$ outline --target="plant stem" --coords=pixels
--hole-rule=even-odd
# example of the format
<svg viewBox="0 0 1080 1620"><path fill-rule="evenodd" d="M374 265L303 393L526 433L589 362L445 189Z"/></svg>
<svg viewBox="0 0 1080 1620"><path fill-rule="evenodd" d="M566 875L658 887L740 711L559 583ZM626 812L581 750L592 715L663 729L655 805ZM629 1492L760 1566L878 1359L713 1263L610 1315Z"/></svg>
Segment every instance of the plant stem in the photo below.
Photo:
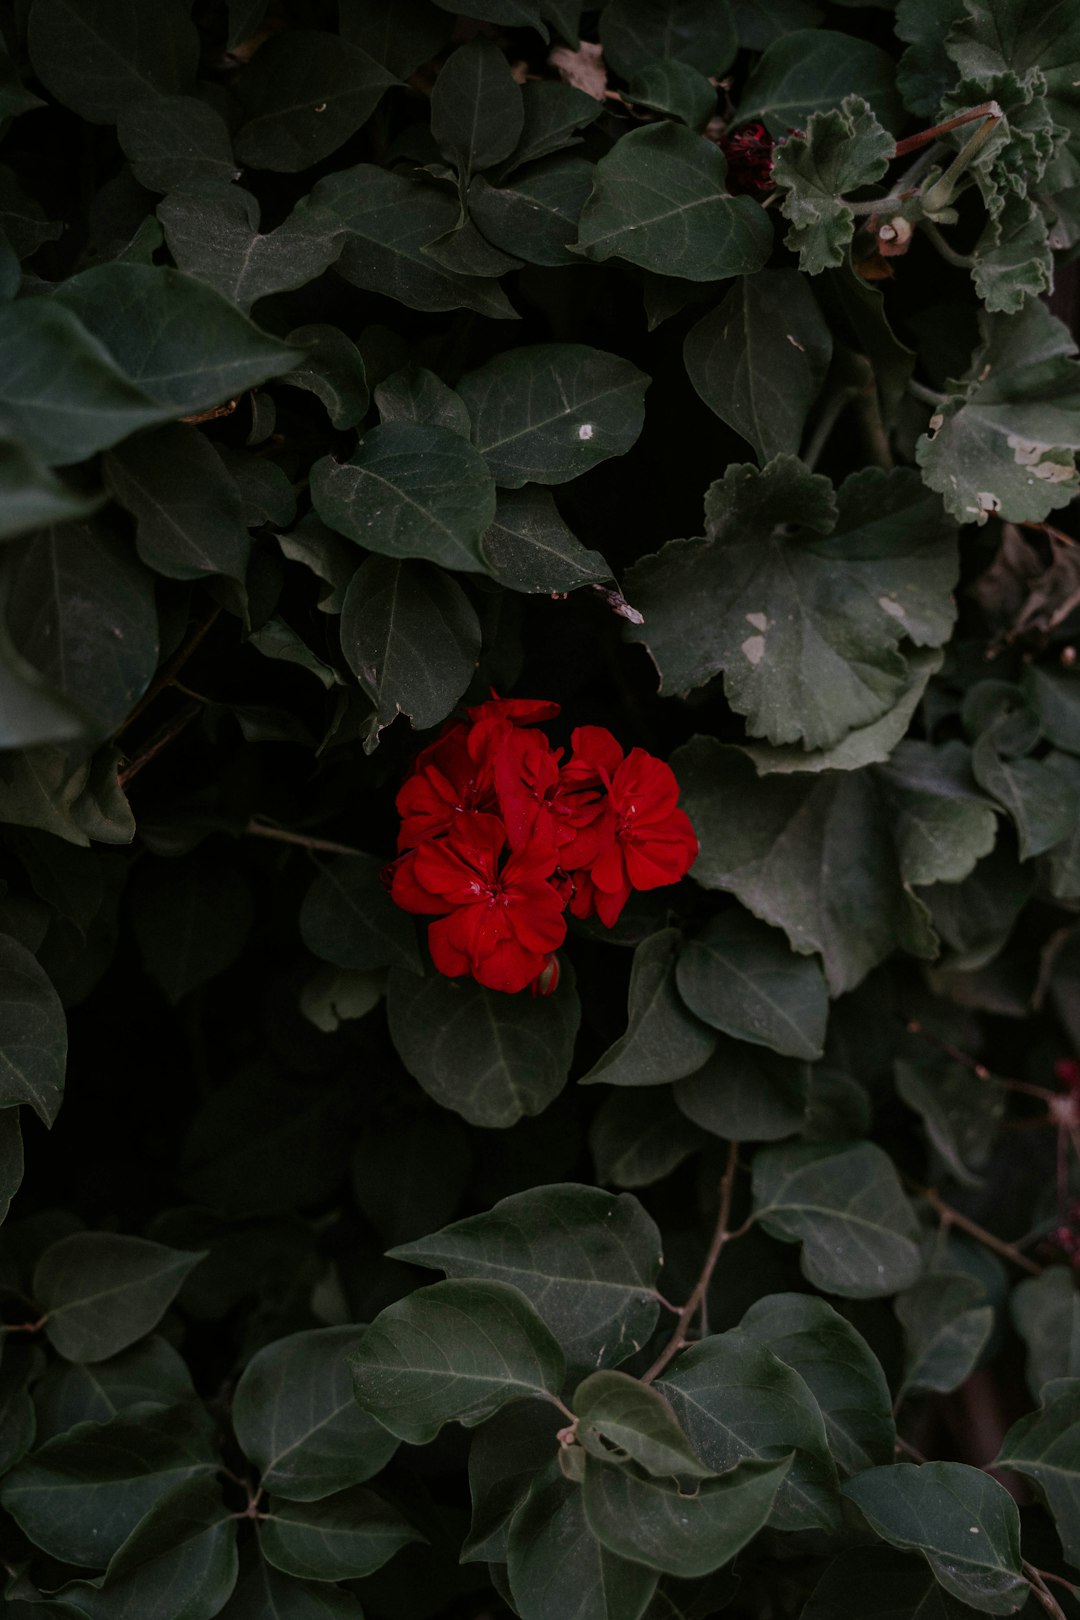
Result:
<svg viewBox="0 0 1080 1620"><path fill-rule="evenodd" d="M920 228L942 258L948 263L956 267L966 269L972 268L976 261L971 255L962 254L953 249L937 226L931 220L921 220Z"/></svg>
<svg viewBox="0 0 1080 1620"><path fill-rule="evenodd" d="M814 469L839 419L847 405L851 403L857 390L849 386L835 388L827 395L816 423L807 441L802 459L810 471Z"/></svg>
<svg viewBox="0 0 1080 1620"><path fill-rule="evenodd" d="M1041 1276L1044 1268L1024 1254L1015 1245L997 1237L945 1202L934 1188L919 1188L920 1194L936 1212L943 1224L953 1225L974 1239L1033 1276Z"/></svg>
<svg viewBox="0 0 1080 1620"><path fill-rule="evenodd" d="M990 101L956 115L945 121L904 139L896 144L893 155L894 159L915 151L954 129L977 119L993 117L1000 120L1001 110L996 102Z"/></svg>
<svg viewBox="0 0 1080 1620"><path fill-rule="evenodd" d="M910 378L906 385L908 393L914 398L938 410L947 403L947 396L935 391Z"/></svg>
<svg viewBox="0 0 1080 1620"><path fill-rule="evenodd" d="M247 824L243 830L245 835L261 837L309 849L327 853L351 856L361 856L364 852L355 848L329 840L288 831L265 823L253 818Z"/></svg>
<svg viewBox="0 0 1080 1620"><path fill-rule="evenodd" d="M145 766L171 743L201 711L199 703L189 702L174 719L161 728L117 774L117 779L121 789L126 789L127 785Z"/></svg>
<svg viewBox="0 0 1080 1620"><path fill-rule="evenodd" d="M1022 1567L1034 1594L1047 1613L1057 1620L1066 1620L1063 1610L1047 1587L1042 1572L1023 1559Z"/></svg>
<svg viewBox="0 0 1080 1620"><path fill-rule="evenodd" d="M720 1186L720 1207L712 1242L697 1282L689 1298L680 1311L674 1330L667 1344L640 1380L645 1384L651 1384L673 1358L688 1342L685 1335L694 1314L702 1303L721 1253L725 1244L742 1235L751 1224L752 1218L734 1232L728 1229L737 1167L738 1143L733 1140L729 1145L728 1160Z"/></svg>
<svg viewBox="0 0 1080 1620"><path fill-rule="evenodd" d="M943 174L922 195L922 203L926 214L948 206L952 200L956 183L970 166L977 153L993 133L1004 116L1001 109L996 102L988 103L985 120L959 151Z"/></svg>
<svg viewBox="0 0 1080 1620"><path fill-rule="evenodd" d="M222 611L219 606L215 606L210 612L195 628L187 640L162 669L115 734L118 739L156 698L165 689L172 684L176 675L196 650L210 630Z"/></svg>

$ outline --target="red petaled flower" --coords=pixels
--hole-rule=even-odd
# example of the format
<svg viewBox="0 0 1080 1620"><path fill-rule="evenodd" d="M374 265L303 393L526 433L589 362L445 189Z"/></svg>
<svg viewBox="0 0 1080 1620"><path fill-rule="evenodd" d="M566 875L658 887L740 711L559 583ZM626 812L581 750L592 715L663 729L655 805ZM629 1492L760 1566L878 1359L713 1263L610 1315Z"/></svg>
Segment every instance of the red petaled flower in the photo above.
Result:
<svg viewBox="0 0 1080 1620"><path fill-rule="evenodd" d="M490 989L550 994L558 984L557 950L565 938L567 906L578 919L596 916L610 928L632 892L677 882L692 865L699 847L688 818L677 806L678 787L670 767L636 747L627 756L609 731L585 726L573 732L571 757L567 763L537 726L558 714L558 705L541 701L495 699L468 711L469 721L454 724L420 754L396 801L403 820L397 846L403 852L389 870L392 897L405 911L438 919L428 926L429 949L436 969L452 977L468 974Z"/></svg>
<svg viewBox="0 0 1080 1620"><path fill-rule="evenodd" d="M773 158L775 143L762 123L752 122L724 135L718 143L728 164L727 187L730 194L755 196L768 192L772 187Z"/></svg>

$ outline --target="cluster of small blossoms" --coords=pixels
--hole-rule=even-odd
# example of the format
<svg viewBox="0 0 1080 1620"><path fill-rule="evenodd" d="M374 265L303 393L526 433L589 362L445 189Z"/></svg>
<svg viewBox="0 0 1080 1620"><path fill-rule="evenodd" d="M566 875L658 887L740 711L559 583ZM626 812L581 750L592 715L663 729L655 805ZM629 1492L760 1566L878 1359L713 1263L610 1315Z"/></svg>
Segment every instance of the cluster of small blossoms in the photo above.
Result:
<svg viewBox="0 0 1080 1620"><path fill-rule="evenodd" d="M761 122L750 122L726 134L718 142L727 162L727 190L734 195L761 195L771 190L775 142Z"/></svg>
<svg viewBox="0 0 1080 1620"><path fill-rule="evenodd" d="M554 702L495 699L473 709L420 754L395 803L402 818L397 859L388 870L392 897L406 912L433 917L427 937L435 969L451 977L470 975L488 989L551 994L559 980L556 952L566 936L567 914L613 926L633 890L654 889L680 880L696 859L698 843L686 813L677 808L678 786L670 767L638 747L625 753L609 731L589 725L574 730L569 760L537 727L560 713Z"/></svg>

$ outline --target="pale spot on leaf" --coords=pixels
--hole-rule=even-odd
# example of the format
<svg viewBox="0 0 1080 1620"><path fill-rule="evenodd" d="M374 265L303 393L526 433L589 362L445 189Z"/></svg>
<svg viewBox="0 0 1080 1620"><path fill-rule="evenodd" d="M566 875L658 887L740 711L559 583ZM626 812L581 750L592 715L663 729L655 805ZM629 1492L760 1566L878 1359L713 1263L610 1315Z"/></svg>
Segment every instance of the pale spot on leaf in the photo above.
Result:
<svg viewBox="0 0 1080 1620"><path fill-rule="evenodd" d="M756 629L763 632L768 628L768 619L766 614L762 613L747 613L745 616L746 620Z"/></svg>
<svg viewBox="0 0 1080 1620"><path fill-rule="evenodd" d="M752 666L756 666L760 662L764 655L766 645L764 636L758 635L747 638L742 644L740 649Z"/></svg>
<svg viewBox="0 0 1080 1620"><path fill-rule="evenodd" d="M594 431L592 424L585 423L580 425L578 429L578 439L584 441L588 441L593 437Z"/></svg>
<svg viewBox="0 0 1080 1620"><path fill-rule="evenodd" d="M878 597L879 605L885 613L897 619L904 619L904 609L900 604L891 598L886 596Z"/></svg>

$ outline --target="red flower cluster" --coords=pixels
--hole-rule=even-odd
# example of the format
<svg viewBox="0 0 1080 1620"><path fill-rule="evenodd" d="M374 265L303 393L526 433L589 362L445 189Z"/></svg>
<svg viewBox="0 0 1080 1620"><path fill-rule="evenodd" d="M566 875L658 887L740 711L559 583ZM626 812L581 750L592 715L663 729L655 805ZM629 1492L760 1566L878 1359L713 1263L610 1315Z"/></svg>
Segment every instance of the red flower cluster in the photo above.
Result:
<svg viewBox="0 0 1080 1620"><path fill-rule="evenodd" d="M757 196L768 192L772 187L772 173L775 142L761 122L751 122L725 134L718 143L728 163L727 188L730 194Z"/></svg>
<svg viewBox="0 0 1080 1620"><path fill-rule="evenodd" d="M495 699L468 711L468 722L455 723L418 756L413 774L396 797L402 823L391 879L392 899L407 912L438 918L429 926L429 946L436 969L449 976L471 975L485 987L505 991L552 992L559 976L554 953L566 938L566 909L581 920L597 915L607 928L614 924L631 893L670 884L683 876L697 857L698 844L687 815L677 808L678 787L670 767L638 747L625 754L610 732L595 726L574 730L569 761L536 727L559 713L556 703Z"/></svg>

